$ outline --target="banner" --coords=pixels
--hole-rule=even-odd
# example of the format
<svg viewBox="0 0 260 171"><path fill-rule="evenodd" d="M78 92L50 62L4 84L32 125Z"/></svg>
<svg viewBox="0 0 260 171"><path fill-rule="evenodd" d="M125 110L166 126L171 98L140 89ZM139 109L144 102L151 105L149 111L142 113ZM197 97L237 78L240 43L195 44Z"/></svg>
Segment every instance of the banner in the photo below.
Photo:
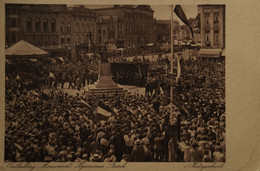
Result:
<svg viewBox="0 0 260 171"><path fill-rule="evenodd" d="M181 74L181 68L178 54L177 56L177 73L176 82L177 82Z"/></svg>
<svg viewBox="0 0 260 171"><path fill-rule="evenodd" d="M54 74L51 72L49 74L50 79L51 78L55 78Z"/></svg>
<svg viewBox="0 0 260 171"><path fill-rule="evenodd" d="M99 101L97 109L97 120L107 120L108 118L112 116L113 111L107 106L100 101Z"/></svg>
<svg viewBox="0 0 260 171"><path fill-rule="evenodd" d="M181 6L180 5L176 5L174 9L175 14L180 18L182 22L186 24L190 29L192 36L193 38L194 36L194 35L192 27L191 27L189 22Z"/></svg>
<svg viewBox="0 0 260 171"><path fill-rule="evenodd" d="M80 103L85 104L88 108L92 108L91 107L88 103L81 99L80 102Z"/></svg>

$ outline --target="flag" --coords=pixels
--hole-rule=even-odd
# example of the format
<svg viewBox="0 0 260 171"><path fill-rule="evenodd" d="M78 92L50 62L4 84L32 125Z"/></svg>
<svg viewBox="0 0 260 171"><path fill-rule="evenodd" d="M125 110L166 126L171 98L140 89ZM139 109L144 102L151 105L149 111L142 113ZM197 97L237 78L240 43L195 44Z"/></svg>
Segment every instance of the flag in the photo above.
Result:
<svg viewBox="0 0 260 171"><path fill-rule="evenodd" d="M104 120L108 119L111 115L112 116L113 111L107 106L100 101L99 101L97 109L97 114L98 120Z"/></svg>
<svg viewBox="0 0 260 171"><path fill-rule="evenodd" d="M19 144L15 143L14 142L14 146L19 150L22 151L23 149Z"/></svg>
<svg viewBox="0 0 260 171"><path fill-rule="evenodd" d="M138 105L137 104L138 109L141 113L143 116L144 114L140 106Z"/></svg>
<svg viewBox="0 0 260 171"><path fill-rule="evenodd" d="M116 115L118 115L118 112L119 110L115 108L113 110Z"/></svg>
<svg viewBox="0 0 260 171"><path fill-rule="evenodd" d="M200 28L200 14L198 14L195 21L194 26L196 28Z"/></svg>
<svg viewBox="0 0 260 171"><path fill-rule="evenodd" d="M164 94L164 92L161 86L159 87L160 89L160 94Z"/></svg>
<svg viewBox="0 0 260 171"><path fill-rule="evenodd" d="M132 107L127 106L127 109L126 110L133 114L135 112L130 108Z"/></svg>
<svg viewBox="0 0 260 171"><path fill-rule="evenodd" d="M181 6L180 5L176 5L174 9L175 14L180 18L182 22L186 24L188 26L189 26L192 36L193 37L194 37L193 30L191 26L190 27L190 23L189 23L187 18Z"/></svg>
<svg viewBox="0 0 260 171"><path fill-rule="evenodd" d="M51 72L49 74L50 79L51 78L55 78L54 74Z"/></svg>
<svg viewBox="0 0 260 171"><path fill-rule="evenodd" d="M177 73L176 82L177 82L181 74L181 68L178 54L177 56Z"/></svg>
<svg viewBox="0 0 260 171"><path fill-rule="evenodd" d="M58 59L63 62L64 62L64 59L62 57L58 57Z"/></svg>
<svg viewBox="0 0 260 171"><path fill-rule="evenodd" d="M88 108L92 108L91 107L87 102L82 99L81 98L80 103L85 104Z"/></svg>

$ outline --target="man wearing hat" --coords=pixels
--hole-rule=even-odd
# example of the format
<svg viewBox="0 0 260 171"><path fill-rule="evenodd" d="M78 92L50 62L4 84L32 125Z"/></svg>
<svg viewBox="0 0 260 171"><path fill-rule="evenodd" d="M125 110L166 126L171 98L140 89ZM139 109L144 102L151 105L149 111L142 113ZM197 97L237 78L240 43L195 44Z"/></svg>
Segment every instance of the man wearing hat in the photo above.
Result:
<svg viewBox="0 0 260 171"><path fill-rule="evenodd" d="M139 139L137 141L136 139L135 146L132 152L132 156L134 157L134 162L144 162L145 158L145 152L143 146L142 147L141 143Z"/></svg>
<svg viewBox="0 0 260 171"><path fill-rule="evenodd" d="M97 153L93 154L92 154L90 158L90 161L93 162L101 162L101 158L99 154Z"/></svg>
<svg viewBox="0 0 260 171"><path fill-rule="evenodd" d="M221 152L221 148L218 146L216 146L215 151L213 154L213 162L225 162L225 157L223 153Z"/></svg>

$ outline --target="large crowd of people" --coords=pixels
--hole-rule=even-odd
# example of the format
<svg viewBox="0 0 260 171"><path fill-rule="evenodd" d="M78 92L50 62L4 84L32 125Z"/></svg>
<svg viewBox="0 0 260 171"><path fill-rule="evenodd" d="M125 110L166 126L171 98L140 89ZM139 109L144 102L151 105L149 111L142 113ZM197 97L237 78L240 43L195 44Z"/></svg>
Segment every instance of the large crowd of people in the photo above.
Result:
<svg viewBox="0 0 260 171"><path fill-rule="evenodd" d="M127 94L123 95L113 94L104 94L102 98L83 92L73 96L63 92L61 88L43 89L39 88L27 89L21 85L24 77L22 72L14 74L7 73L6 82L5 144L5 161L20 162L40 162L47 161L64 162L68 161L117 162L123 161L130 162L224 162L226 157L225 142L225 65L223 61L201 61L187 60L181 62L181 76L174 88L174 94L173 109L175 122L172 126L169 121L171 108L168 95L169 89L163 79L159 79L154 86L156 91L150 91L145 94ZM64 63L50 69L61 83L67 73L74 79L88 74L81 63ZM104 120L98 119L97 108L99 101L114 111L111 117ZM162 77L165 72L157 73L157 77ZM153 75L151 70L149 76ZM77 84L72 82L72 86Z"/></svg>

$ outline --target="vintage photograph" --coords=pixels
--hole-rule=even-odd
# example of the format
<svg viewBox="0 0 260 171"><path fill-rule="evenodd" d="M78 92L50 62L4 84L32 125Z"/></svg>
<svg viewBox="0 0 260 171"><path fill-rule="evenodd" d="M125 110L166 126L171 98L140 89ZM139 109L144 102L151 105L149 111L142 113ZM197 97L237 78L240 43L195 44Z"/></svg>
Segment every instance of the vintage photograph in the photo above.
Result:
<svg viewBox="0 0 260 171"><path fill-rule="evenodd" d="M4 162L215 162L226 162L226 107L225 80L226 12L225 5L181 5L125 5L25 4L7 4L5 6L5 116L4 145Z"/></svg>

